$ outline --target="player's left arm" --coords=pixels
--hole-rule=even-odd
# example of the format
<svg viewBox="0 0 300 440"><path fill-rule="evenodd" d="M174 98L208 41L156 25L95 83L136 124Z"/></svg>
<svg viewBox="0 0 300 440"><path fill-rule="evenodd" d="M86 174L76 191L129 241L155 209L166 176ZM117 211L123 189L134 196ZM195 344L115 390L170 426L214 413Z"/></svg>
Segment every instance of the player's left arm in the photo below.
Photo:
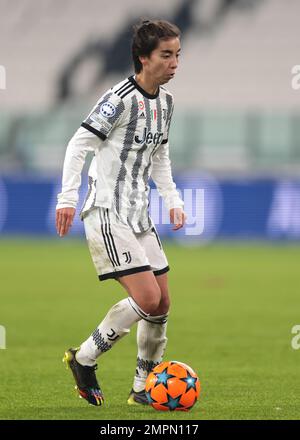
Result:
<svg viewBox="0 0 300 440"><path fill-rule="evenodd" d="M153 157L153 163L151 176L161 197L163 198L165 205L169 211L170 219L171 223L175 226L171 230L177 230L183 227L187 217L183 209L184 203L179 194L172 176L171 163L169 156L169 143L165 142L159 146Z"/></svg>

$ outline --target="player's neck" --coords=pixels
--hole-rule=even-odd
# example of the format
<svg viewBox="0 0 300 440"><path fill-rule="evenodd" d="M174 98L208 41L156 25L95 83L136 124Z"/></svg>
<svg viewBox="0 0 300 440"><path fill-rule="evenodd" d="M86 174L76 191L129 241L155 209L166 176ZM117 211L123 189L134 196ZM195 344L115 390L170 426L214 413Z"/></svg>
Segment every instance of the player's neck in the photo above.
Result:
<svg viewBox="0 0 300 440"><path fill-rule="evenodd" d="M142 72L139 73L135 75L135 79L139 86L149 94L151 95L155 95L157 93L159 86L160 85L156 83L150 78L146 77L146 75Z"/></svg>

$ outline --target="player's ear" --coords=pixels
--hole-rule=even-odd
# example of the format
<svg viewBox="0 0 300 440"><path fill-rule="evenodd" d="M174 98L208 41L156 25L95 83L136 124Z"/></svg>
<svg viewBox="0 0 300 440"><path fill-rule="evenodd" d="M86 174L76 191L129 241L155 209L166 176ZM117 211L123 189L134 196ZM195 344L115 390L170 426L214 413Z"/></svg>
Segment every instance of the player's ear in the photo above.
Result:
<svg viewBox="0 0 300 440"><path fill-rule="evenodd" d="M144 56L139 56L139 60L142 65L143 69L146 63L147 63L148 57Z"/></svg>

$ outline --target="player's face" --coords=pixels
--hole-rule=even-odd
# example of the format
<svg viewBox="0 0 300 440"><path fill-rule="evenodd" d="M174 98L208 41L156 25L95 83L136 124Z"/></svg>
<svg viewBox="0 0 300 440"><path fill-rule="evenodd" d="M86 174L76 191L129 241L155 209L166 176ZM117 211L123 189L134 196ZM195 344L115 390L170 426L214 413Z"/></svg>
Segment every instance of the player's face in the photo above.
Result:
<svg viewBox="0 0 300 440"><path fill-rule="evenodd" d="M181 50L179 37L166 40L161 40L157 48L151 52L150 57L144 57L143 62L143 69L144 73L150 76L155 83L159 85L164 84L174 77L178 64L178 58Z"/></svg>

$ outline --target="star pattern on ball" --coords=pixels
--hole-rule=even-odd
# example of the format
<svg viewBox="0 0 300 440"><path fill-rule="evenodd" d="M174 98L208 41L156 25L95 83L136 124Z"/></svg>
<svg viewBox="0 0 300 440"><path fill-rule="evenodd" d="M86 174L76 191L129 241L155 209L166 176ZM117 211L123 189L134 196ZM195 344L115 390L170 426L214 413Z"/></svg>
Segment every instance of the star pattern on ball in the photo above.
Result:
<svg viewBox="0 0 300 440"><path fill-rule="evenodd" d="M196 386L197 378L194 377L190 375L190 374L187 370L187 377L185 378L180 379L187 384L186 392L190 390L190 389L194 389L196 392Z"/></svg>
<svg viewBox="0 0 300 440"><path fill-rule="evenodd" d="M161 373L157 373L156 376L157 377L156 386L160 384L163 384L167 389L167 383L168 379L175 377L176 376L167 373L167 368L165 368Z"/></svg>
<svg viewBox="0 0 300 440"><path fill-rule="evenodd" d="M179 401L182 396L180 394L180 396L176 398L172 398L169 394L168 396L167 394L168 400L169 401L161 405L165 407L168 407L170 411L173 411L178 408L184 408L184 405L180 404Z"/></svg>
<svg viewBox="0 0 300 440"><path fill-rule="evenodd" d="M152 403L156 403L158 402L151 397L151 393L150 392L146 392L146 394L148 401L151 406Z"/></svg>

